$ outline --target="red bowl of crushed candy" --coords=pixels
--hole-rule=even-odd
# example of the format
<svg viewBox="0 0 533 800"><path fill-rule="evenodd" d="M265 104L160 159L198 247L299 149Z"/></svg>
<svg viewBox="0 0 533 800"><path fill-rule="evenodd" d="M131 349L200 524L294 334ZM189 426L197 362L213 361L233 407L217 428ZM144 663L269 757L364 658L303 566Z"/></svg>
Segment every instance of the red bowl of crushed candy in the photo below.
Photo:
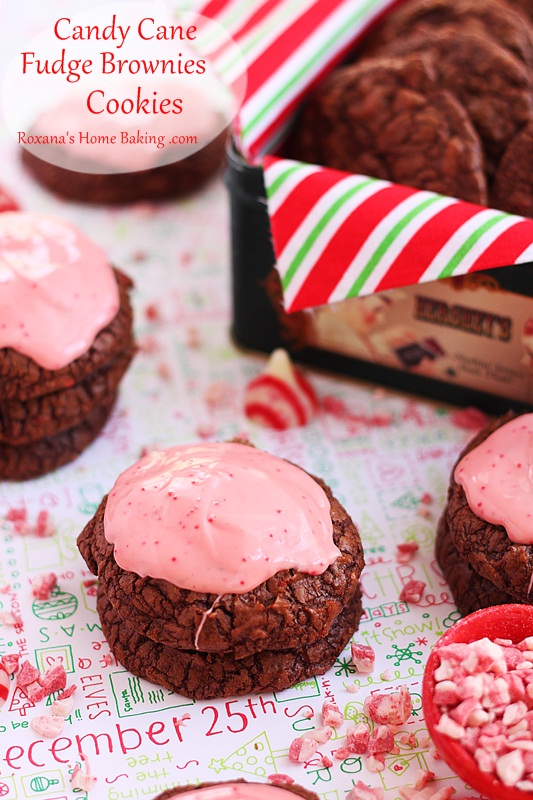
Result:
<svg viewBox="0 0 533 800"><path fill-rule="evenodd" d="M441 637L429 657L423 679L422 695L424 715L429 733L440 755L461 779L489 800L522 800L533 797L533 606L510 604L481 609L460 620Z"/></svg>

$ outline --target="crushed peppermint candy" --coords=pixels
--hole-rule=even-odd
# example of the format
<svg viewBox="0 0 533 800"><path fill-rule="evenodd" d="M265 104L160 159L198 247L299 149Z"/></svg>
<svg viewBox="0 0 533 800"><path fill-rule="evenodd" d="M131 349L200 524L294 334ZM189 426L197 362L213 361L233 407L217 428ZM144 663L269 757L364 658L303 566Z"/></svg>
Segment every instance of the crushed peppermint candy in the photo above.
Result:
<svg viewBox="0 0 533 800"><path fill-rule="evenodd" d="M97 784L97 777L90 774L90 768L88 758L81 751L79 755L84 764L85 770L83 770L77 763L75 766L71 774L71 784L73 789L79 789L88 792Z"/></svg>
<svg viewBox="0 0 533 800"><path fill-rule="evenodd" d="M55 738L59 736L63 729L65 721L63 717L51 715L41 715L34 718L30 721L30 726L37 734L46 738Z"/></svg>
<svg viewBox="0 0 533 800"><path fill-rule="evenodd" d="M77 686L74 684L66 688L61 692L57 696L57 700L62 700L68 697L70 697L75 693Z"/></svg>
<svg viewBox="0 0 533 800"><path fill-rule="evenodd" d="M346 800L383 800L384 796L384 790L380 787L370 788L360 780L359 780L346 795Z"/></svg>
<svg viewBox="0 0 533 800"><path fill-rule="evenodd" d="M286 774L280 773L275 773L267 776L268 782L274 785L294 784L294 778Z"/></svg>
<svg viewBox="0 0 533 800"><path fill-rule="evenodd" d="M485 638L468 643L455 643L438 647L439 665L434 673L435 682L434 701L441 714L435 730L460 743L472 757L480 771L491 775L508 787L533 786L533 663L527 656L533 652L533 638L529 637L516 644L503 638L495 641Z"/></svg>
<svg viewBox="0 0 533 800"><path fill-rule="evenodd" d="M4 668L8 675L13 675L18 670L20 658L19 654L12 653L4 655L0 660Z"/></svg>
<svg viewBox="0 0 533 800"><path fill-rule="evenodd" d="M62 698L61 700L57 699L53 701L51 709L54 716L66 717L70 714L73 709L74 705L74 698L71 696Z"/></svg>
<svg viewBox="0 0 533 800"><path fill-rule="evenodd" d="M50 668L43 674L38 679L45 692L46 697L47 696L57 691L64 690L66 686L67 676L64 666L59 664Z"/></svg>
<svg viewBox="0 0 533 800"><path fill-rule="evenodd" d="M323 704L322 709L322 721L323 725L332 727L333 728L339 728L344 722L344 716L336 703L332 700L327 699Z"/></svg>
<svg viewBox="0 0 533 800"><path fill-rule="evenodd" d="M450 415L450 421L457 427L467 430L476 432L479 431L488 425L489 419L482 411L474 407L466 407L466 408L455 411Z"/></svg>
<svg viewBox="0 0 533 800"><path fill-rule="evenodd" d="M353 642L351 645L351 656L353 665L359 673L367 674L373 671L375 663L375 652L371 646Z"/></svg>
<svg viewBox="0 0 533 800"><path fill-rule="evenodd" d="M403 564L408 563L412 560L415 554L419 549L419 545L413 541L407 541L401 543L397 545L396 550L396 559L397 563Z"/></svg>
<svg viewBox="0 0 533 800"><path fill-rule="evenodd" d="M419 602L423 594L426 584L422 581L413 579L405 583L399 596L399 601L408 602L415 604Z"/></svg>
<svg viewBox="0 0 533 800"><path fill-rule="evenodd" d="M306 739L310 739L320 744L326 743L331 737L333 733L333 729L327 725L322 727L318 728L308 731L303 734L302 738Z"/></svg>
<svg viewBox="0 0 533 800"><path fill-rule="evenodd" d="M24 689L27 686L37 681L40 675L39 671L27 660L20 665L20 670L17 676L17 687Z"/></svg>
<svg viewBox="0 0 533 800"><path fill-rule="evenodd" d="M44 509L38 513L35 524L31 524L28 518L28 513L26 507L17 508L13 507L6 514L6 520L12 523L14 532L20 535L24 536L33 534L42 538L54 535L55 530L48 511Z"/></svg>
<svg viewBox="0 0 533 800"><path fill-rule="evenodd" d="M9 627L22 626L23 622L21 617L9 611L2 611L0 614L0 622Z"/></svg>
<svg viewBox="0 0 533 800"><path fill-rule="evenodd" d="M380 725L386 725L399 726L405 723L412 713L412 698L406 685L400 685L399 690L388 694L376 692L370 695L364 700L364 712L369 718Z"/></svg>
<svg viewBox="0 0 533 800"><path fill-rule="evenodd" d="M303 763L309 760L318 748L318 742L310 738L297 737L290 744L288 757L290 761L297 763Z"/></svg>
<svg viewBox="0 0 533 800"><path fill-rule="evenodd" d="M53 590L57 585L57 577L55 573L52 572L47 574L43 574L37 577L31 579L32 593L35 598L42 601L50 600Z"/></svg>

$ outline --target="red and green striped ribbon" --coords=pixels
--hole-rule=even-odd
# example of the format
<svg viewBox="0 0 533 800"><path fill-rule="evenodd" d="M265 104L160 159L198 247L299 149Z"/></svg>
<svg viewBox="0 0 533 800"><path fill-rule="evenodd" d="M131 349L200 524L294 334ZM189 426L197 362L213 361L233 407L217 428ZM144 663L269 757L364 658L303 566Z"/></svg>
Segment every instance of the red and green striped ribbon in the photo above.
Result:
<svg viewBox="0 0 533 800"><path fill-rule="evenodd" d="M265 160L265 181L277 266L282 282L286 310L295 311L377 291L533 260L533 221L425 191L419 191L380 180L324 169L268 156Z"/></svg>

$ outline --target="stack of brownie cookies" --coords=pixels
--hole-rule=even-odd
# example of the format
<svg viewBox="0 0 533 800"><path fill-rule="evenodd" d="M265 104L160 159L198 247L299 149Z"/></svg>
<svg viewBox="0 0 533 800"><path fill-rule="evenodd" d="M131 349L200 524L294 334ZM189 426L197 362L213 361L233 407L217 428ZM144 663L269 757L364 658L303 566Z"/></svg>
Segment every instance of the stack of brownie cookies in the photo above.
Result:
<svg viewBox="0 0 533 800"><path fill-rule="evenodd" d="M105 423L115 403L119 383L135 351L132 329L132 312L128 296L131 283L125 275L112 269L101 250L67 222L45 215L22 212L7 212L0 215L0 428L0 479L23 480L40 476L74 459L97 435Z"/></svg>
<svg viewBox="0 0 533 800"><path fill-rule="evenodd" d="M319 87L302 114L287 146L287 156L354 173L361 173L528 216L533 216L533 179L524 164L530 164L533 156L533 30L530 2L512 6L503 0L410 0L387 14L384 24L367 39L356 61L333 72Z"/></svg>
<svg viewBox="0 0 533 800"><path fill-rule="evenodd" d="M436 539L436 558L451 589L457 608L464 614L489 606L507 603L533 603L533 492L530 473L533 468L531 460L531 442L533 438L533 414L517 416L509 414L494 421L470 442L460 456L451 477L447 504L439 523Z"/></svg>
<svg viewBox="0 0 533 800"><path fill-rule="evenodd" d="M103 631L115 656L131 672L189 697L200 699L282 689L329 669L356 629L362 612L359 578L364 562L361 542L356 526L325 484L294 465L241 442L180 446L149 454L121 475L77 541L88 567L99 578L98 607Z"/></svg>

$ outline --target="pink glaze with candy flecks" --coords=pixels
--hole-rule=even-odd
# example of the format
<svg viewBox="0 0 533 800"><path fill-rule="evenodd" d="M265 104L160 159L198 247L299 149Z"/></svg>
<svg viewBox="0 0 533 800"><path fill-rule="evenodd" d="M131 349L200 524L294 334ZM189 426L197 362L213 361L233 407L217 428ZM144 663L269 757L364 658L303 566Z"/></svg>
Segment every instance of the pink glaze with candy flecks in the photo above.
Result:
<svg viewBox="0 0 533 800"><path fill-rule="evenodd" d="M113 319L119 308L119 292L112 269L100 248L67 222L44 214L21 212L0 213L0 348L9 347L31 358L43 368L54 370L66 366L89 349L97 334Z"/></svg>
<svg viewBox="0 0 533 800"><path fill-rule="evenodd" d="M497 429L478 446L464 456L455 469L454 479L463 487L470 509L481 519L504 527L511 541L524 545L533 544L533 413L520 416Z"/></svg>
<svg viewBox="0 0 533 800"><path fill-rule="evenodd" d="M297 795L293 792L287 790L280 786L275 786L267 784L247 783L222 783L217 785L207 786L173 795L169 800L214 800L293 800Z"/></svg>
<svg viewBox="0 0 533 800"><path fill-rule="evenodd" d="M248 592L282 569L294 568L309 574L321 574L341 553L333 543L329 501L323 489L303 470L281 459L247 445L232 443L200 443L149 453L119 477L108 497L104 519L105 537L115 548L115 559L121 568L138 574L166 580L183 589L216 594Z"/></svg>

